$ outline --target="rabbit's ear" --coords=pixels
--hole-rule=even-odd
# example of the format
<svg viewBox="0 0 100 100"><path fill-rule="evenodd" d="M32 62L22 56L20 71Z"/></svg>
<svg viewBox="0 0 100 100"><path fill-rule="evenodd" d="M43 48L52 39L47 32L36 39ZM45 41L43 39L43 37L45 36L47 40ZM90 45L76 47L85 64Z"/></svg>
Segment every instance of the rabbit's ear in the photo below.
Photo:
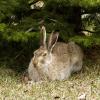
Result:
<svg viewBox="0 0 100 100"><path fill-rule="evenodd" d="M60 32L52 32L49 38L48 45L48 49L51 53L52 51L52 50L56 43L58 39L59 33Z"/></svg>
<svg viewBox="0 0 100 100"><path fill-rule="evenodd" d="M46 30L45 26L42 26L40 30L41 35L40 40L40 46L42 46L46 47Z"/></svg>

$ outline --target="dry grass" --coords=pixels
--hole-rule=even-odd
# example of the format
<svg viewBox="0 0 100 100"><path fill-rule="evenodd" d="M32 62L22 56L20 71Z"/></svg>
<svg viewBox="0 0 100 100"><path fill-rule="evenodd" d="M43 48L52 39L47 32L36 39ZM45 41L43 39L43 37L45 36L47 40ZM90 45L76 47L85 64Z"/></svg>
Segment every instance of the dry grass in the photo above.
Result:
<svg viewBox="0 0 100 100"><path fill-rule="evenodd" d="M82 71L78 73L73 74L68 80L64 81L45 82L40 83L26 84L21 83L20 79L20 75L16 74L15 72L10 69L6 69L3 67L0 68L0 100L78 100L78 96L83 95L81 94L86 94L86 100L100 100L100 65L94 65L90 64L92 65L84 65L84 69L82 69Z"/></svg>
<svg viewBox="0 0 100 100"><path fill-rule="evenodd" d="M21 75L21 74L16 72L11 69L6 68L10 65L5 64L1 64L0 67L0 100L78 100L78 97L81 95L85 94L86 96L86 100L100 100L100 54L100 50L96 51L97 52L91 51L94 53L90 54L86 54L88 55L87 57L89 60L88 56L90 55L93 57L89 57L92 59L90 60L85 61L85 63L82 70L78 73L72 74L72 75L68 80L64 81L44 82L40 83L26 84L22 83L20 79ZM94 63L96 62L97 60L97 63ZM21 67L20 65L19 67ZM97 56L94 56L95 55ZM95 59L95 62L94 61Z"/></svg>

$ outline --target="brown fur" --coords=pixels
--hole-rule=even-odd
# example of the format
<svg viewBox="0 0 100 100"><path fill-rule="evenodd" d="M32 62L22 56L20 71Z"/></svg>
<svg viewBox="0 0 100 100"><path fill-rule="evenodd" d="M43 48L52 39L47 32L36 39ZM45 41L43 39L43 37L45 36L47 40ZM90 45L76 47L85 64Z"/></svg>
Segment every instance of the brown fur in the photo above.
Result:
<svg viewBox="0 0 100 100"><path fill-rule="evenodd" d="M73 42L70 42L66 44L66 43L61 42L57 42L58 36L60 34L56 33L52 33L50 37L48 43L49 41L48 45L48 47L46 43L44 43L44 42L46 38L46 37L41 39L43 39L43 42L39 49L38 49L34 52L34 56L31 61L29 65L28 70L29 77L31 80L36 82L37 81L46 80L44 79L53 80L64 80L68 78L71 74L73 72L75 72L81 70L83 61L83 53L81 49L78 45ZM43 27L42 29L45 29L42 31L45 31L43 34L43 36L46 36L46 31L44 26Z"/></svg>

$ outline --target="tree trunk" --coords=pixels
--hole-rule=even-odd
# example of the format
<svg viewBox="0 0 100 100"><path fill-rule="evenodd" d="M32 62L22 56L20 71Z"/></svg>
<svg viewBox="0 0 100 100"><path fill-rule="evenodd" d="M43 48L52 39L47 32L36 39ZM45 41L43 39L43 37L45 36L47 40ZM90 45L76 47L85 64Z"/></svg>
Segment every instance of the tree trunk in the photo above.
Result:
<svg viewBox="0 0 100 100"><path fill-rule="evenodd" d="M74 7L73 12L73 16L75 25L75 29L74 30L76 34L79 34L82 28L82 24L81 15L81 7Z"/></svg>
<svg viewBox="0 0 100 100"><path fill-rule="evenodd" d="M81 32L80 32L82 28L82 24L81 15L81 7L77 6L78 7L74 7L73 6L72 11L71 15L72 14L70 17L70 23L74 25L74 33L80 35L81 35Z"/></svg>

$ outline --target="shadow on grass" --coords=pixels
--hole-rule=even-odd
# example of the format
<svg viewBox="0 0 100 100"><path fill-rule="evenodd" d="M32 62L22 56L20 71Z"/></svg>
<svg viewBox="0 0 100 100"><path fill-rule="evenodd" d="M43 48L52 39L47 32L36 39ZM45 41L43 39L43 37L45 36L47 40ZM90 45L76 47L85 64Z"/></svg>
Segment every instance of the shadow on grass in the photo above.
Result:
<svg viewBox="0 0 100 100"><path fill-rule="evenodd" d="M10 44L7 43L5 47L5 44L4 46L0 46L0 67L5 68L9 68L13 70L17 73L21 73L22 72L26 69L27 69L29 63L31 58L32 58L33 54L34 48L37 48L33 46L35 45L31 46L27 44L20 45L22 44L19 43L10 43L12 44L8 43Z"/></svg>
<svg viewBox="0 0 100 100"><path fill-rule="evenodd" d="M32 58L33 54L34 48L33 46L29 47L25 47L15 43L16 44L11 45L13 44L7 45L5 48L4 46L0 47L0 52L1 50L0 55L0 67L5 68L9 68L13 70L15 71L13 72L20 73L24 72L27 68L31 58ZM93 70L91 69L96 70L98 69L96 67L92 67L92 66L98 64L96 65L100 65L100 47L94 47L90 49L90 48L85 49L84 53L85 53L84 65L82 66L88 66L82 69L84 70L81 71L86 72L84 71L90 69ZM98 70L100 71L100 66ZM35 48L37 48L36 46Z"/></svg>

